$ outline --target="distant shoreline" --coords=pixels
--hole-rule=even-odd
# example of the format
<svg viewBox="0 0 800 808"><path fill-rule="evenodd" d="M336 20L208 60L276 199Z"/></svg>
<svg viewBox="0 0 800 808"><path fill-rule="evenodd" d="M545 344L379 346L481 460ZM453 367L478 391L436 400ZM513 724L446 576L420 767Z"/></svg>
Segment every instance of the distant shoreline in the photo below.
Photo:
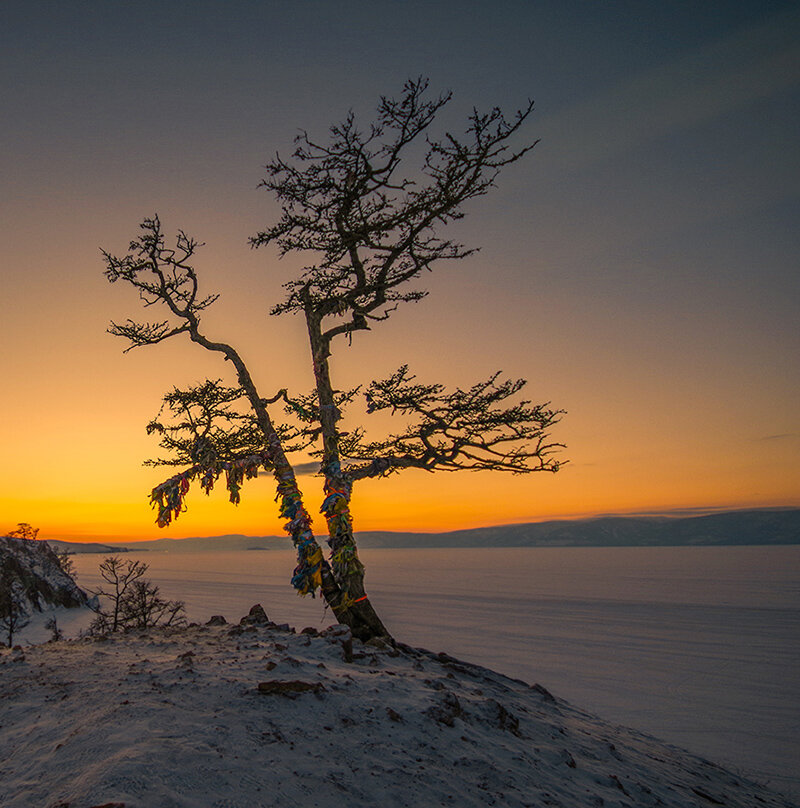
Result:
<svg viewBox="0 0 800 808"><path fill-rule="evenodd" d="M362 531L356 533L357 542L365 548L593 547L716 546L800 545L800 508L779 508L729 511L697 516L609 516L575 520L555 520L542 522L492 526L445 532ZM110 544L94 542L86 543L49 540L51 546L79 553L116 553L150 551L185 552L189 551L254 550L267 551L292 548L287 536L246 536L237 534L177 539L166 538Z"/></svg>

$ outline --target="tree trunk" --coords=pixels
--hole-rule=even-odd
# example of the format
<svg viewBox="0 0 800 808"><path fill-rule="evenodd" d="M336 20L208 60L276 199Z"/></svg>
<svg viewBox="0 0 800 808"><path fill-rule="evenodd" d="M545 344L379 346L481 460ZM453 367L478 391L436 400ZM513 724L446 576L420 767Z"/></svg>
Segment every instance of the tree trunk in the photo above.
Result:
<svg viewBox="0 0 800 808"><path fill-rule="evenodd" d="M342 607L344 596L327 560L323 556L310 528L311 519L305 508L293 469L284 451L278 434L267 411L265 403L259 395L248 369L237 351L228 344L212 342L199 333L196 318L190 318L191 327L191 339L209 350L221 352L235 366L239 383L245 392L255 414L258 425L263 435L277 485L278 494L281 499L281 515L289 518L287 529L298 552L298 570L319 551L319 571L318 580L309 581L309 586L313 583L319 586L323 596L341 624L348 625L355 636L363 639L364 632L357 615Z"/></svg>
<svg viewBox="0 0 800 808"><path fill-rule="evenodd" d="M327 520L329 537L328 542L331 549L331 571L342 592L342 597L338 608L331 607L339 622L348 625L355 636L364 641L375 637L392 638L372 606L364 589L364 567L358 556L349 506L353 484L341 471L337 424L340 414L335 404L328 361L329 343L322 334L320 319L309 302L305 309L315 376L323 441L323 455L322 470L325 476L324 490L326 495L322 508Z"/></svg>
<svg viewBox="0 0 800 808"><path fill-rule="evenodd" d="M298 551L298 571L310 573L319 549L319 571L308 575L307 588L298 587L303 594L318 586L339 623L349 626L355 637L365 641L373 637L391 637L367 599L363 585L363 566L358 559L351 525L345 533L328 538L334 558L343 553L352 560L347 573L342 576L342 566L335 561L332 567L324 558L310 528L311 519L304 506L293 469L286 456L276 430L243 360L233 346L208 340L199 332L197 318L189 317L191 339L209 350L223 353L236 369L239 382L248 397L265 440L281 500L281 513L290 520L287 528ZM336 416L327 360L327 344L322 340L318 319L314 330L308 320L319 399L326 461L329 456L335 460L338 469L338 434L336 430ZM348 484L345 505L349 504L350 488Z"/></svg>

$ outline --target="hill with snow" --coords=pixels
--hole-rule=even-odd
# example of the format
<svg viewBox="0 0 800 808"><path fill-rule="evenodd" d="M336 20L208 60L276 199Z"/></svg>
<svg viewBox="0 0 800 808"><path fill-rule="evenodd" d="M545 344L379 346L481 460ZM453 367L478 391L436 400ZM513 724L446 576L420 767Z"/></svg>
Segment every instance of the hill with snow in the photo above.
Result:
<svg viewBox="0 0 800 808"><path fill-rule="evenodd" d="M0 652L0 804L6 808L90 808L107 804L127 808L312 808L474 806L591 808L713 808L798 808L789 799L714 764L634 730L609 724L543 690L451 657L401 645L362 644L341 627L300 632L249 617L242 625L219 624L114 635L107 639L77 639Z"/></svg>
<svg viewBox="0 0 800 808"><path fill-rule="evenodd" d="M46 542L0 536L0 570L2 574L1 585L14 591L26 613L38 612L55 607L75 608L87 605L88 597L64 571L58 558Z"/></svg>

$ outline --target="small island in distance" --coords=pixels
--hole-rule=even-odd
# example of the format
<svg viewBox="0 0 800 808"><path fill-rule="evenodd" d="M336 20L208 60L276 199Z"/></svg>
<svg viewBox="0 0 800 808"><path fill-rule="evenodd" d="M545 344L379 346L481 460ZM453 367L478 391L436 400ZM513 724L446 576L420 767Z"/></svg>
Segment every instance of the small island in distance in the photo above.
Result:
<svg viewBox="0 0 800 808"><path fill-rule="evenodd" d="M693 516L609 516L572 520L556 520L532 523L501 525L435 533L378 531L356 532L357 540L363 548L598 547L791 545L800 544L800 508L778 508L729 511ZM111 543L84 543L50 540L49 544L57 548L82 553L102 553L136 551L220 551L290 549L290 540L284 536L246 536L240 534L178 539L166 538L142 541Z"/></svg>

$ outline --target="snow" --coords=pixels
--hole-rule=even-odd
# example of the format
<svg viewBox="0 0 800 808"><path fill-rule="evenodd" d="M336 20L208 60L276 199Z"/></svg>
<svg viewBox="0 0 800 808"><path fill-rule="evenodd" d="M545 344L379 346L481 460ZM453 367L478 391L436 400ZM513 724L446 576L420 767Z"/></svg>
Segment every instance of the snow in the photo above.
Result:
<svg viewBox="0 0 800 808"><path fill-rule="evenodd" d="M27 616L29 623L14 635L14 644L24 646L38 645L49 641L52 637L52 631L47 626L48 621L54 618L57 622L57 626L65 638L76 637L87 631L95 615L92 611L86 608L73 608L48 606L39 611L31 610Z"/></svg>
<svg viewBox="0 0 800 808"><path fill-rule="evenodd" d="M372 549L367 552L369 594L380 616L396 638L409 644L438 649L517 678L540 682L551 691L613 722L635 727L785 792L800 796L800 609L800 546L789 547L597 548L428 549ZM126 556L146 561L164 597L186 601L188 619L204 623L212 614L241 615L259 600L276 622L323 628L333 621L320 599L299 598L286 581L297 559L289 549L264 552L143 553ZM81 586L91 590L102 583L96 567L103 556L75 556Z"/></svg>
<svg viewBox="0 0 800 808"><path fill-rule="evenodd" d="M107 639L74 639L0 652L0 804L6 808L86 808L115 802L129 808L210 808L402 806L541 806L633 808L725 805L729 808L793 806L786 798L715 765L637 731L611 725L537 687L446 656L404 646L362 645L340 627L304 633L268 624L203 626L115 635Z"/></svg>
<svg viewBox="0 0 800 808"><path fill-rule="evenodd" d="M0 559L13 580L11 587L17 594L20 604L27 614L40 611L48 606L61 605L72 607L83 606L87 601L87 596L76 584L72 577L64 572L58 559L47 543L5 536L0 536Z"/></svg>

